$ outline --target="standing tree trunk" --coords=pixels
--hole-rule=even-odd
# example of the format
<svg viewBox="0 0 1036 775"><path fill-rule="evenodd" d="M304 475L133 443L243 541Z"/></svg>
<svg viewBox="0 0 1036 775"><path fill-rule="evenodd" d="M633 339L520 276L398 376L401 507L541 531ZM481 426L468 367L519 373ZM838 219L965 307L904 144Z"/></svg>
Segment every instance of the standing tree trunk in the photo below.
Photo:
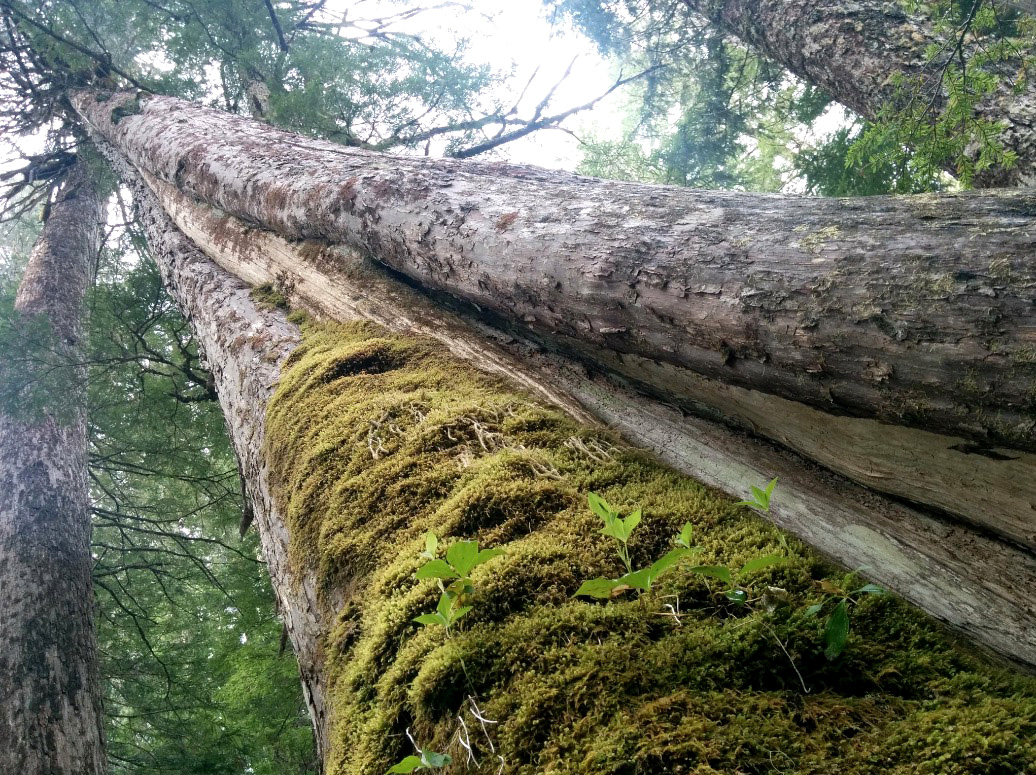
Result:
<svg viewBox="0 0 1036 775"><path fill-rule="evenodd" d="M947 92L942 81L945 62L955 65L958 57L957 41L937 39L928 21L905 13L896 3L872 0L683 0L687 7L844 104L865 117L874 119L884 107L903 108L911 98L928 108L928 118L933 121L946 107ZM1032 186L1036 181L1036 85L1031 78L1018 78L1025 73L1021 61L996 64L1000 85L976 105L975 118L1004 123L998 137L1005 150L1017 152L1018 162L1010 169L996 168L977 173L973 182L979 187ZM965 43L958 56L965 60L974 53ZM933 61L927 52L932 45L940 51Z"/></svg>
<svg viewBox="0 0 1036 775"><path fill-rule="evenodd" d="M12 393L0 417L0 610L0 772L33 775L96 775L106 772L98 660L93 621L92 566L86 468L86 446L83 299L92 279L100 242L101 202L87 168L80 161L60 189L33 252L15 301L15 333L37 338L28 352L44 359L29 377L10 363L3 364L0 375Z"/></svg>

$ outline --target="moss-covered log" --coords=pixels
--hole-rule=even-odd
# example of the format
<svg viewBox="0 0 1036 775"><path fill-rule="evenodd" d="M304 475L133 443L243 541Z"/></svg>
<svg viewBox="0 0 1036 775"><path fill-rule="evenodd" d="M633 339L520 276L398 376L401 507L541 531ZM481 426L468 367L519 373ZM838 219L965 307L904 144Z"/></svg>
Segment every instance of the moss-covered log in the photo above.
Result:
<svg viewBox="0 0 1036 775"><path fill-rule="evenodd" d="M781 477L781 503L768 516L827 555L851 567L866 567L869 578L882 582L976 641L1023 662L1036 663L1036 603L1018 598L1017 589L1036 587L1036 557L984 530L975 530L889 500L821 470L786 451L704 417L687 414L617 384L607 376L494 329L479 320L451 314L396 280L377 264L350 251L313 241L294 243L188 199L173 188L148 178L173 221L211 258L234 275L265 289L260 297L300 306L321 318L341 321L370 320L400 334L429 336L478 369L507 377L546 402L587 423L605 422L635 446L652 451L669 466L739 498L749 482ZM983 491L983 478L1003 476L1007 491L1029 493L1026 476L1014 482L1009 475L1022 460L1006 461L949 451L968 463L949 465L937 446L897 449L888 438L883 457L862 458L859 451L872 421L839 419L823 415L808 422L834 451L841 448L846 462L865 465L873 477L885 466L915 466L945 497L958 499L956 507L984 526L1003 528L1008 522L1003 511L983 507L982 498L1000 497L1001 505L1011 502L996 486ZM792 413L785 407L780 412L786 433ZM1024 521L1030 509L1027 503L1017 516Z"/></svg>
<svg viewBox="0 0 1036 775"><path fill-rule="evenodd" d="M372 323L307 325L303 342L290 356L268 414L267 450L274 490L292 537L292 561L300 573L313 574L332 629L324 635L330 720L327 773L382 773L412 750L407 733L421 746L454 757L452 772L563 773L763 773L933 773L1024 772L1036 765L1036 682L998 671L960 652L917 611L893 599L858 596L848 649L833 661L825 656L823 617L810 616L806 606L824 601L825 590L860 587L755 515L621 444L609 432L587 430L500 380L475 372L427 340L390 334ZM598 492L624 513L642 507L644 519L630 544L634 568L646 566L667 551L684 521L691 521L703 551L694 562L738 568L755 557L777 554L783 564L739 577L750 602L745 607L728 602L723 584L690 571L690 562L666 575L653 592L602 603L572 598L582 580L621 574L622 566L586 504L586 493ZM415 582L428 530L446 545L467 538L505 551L472 574L471 610L448 638L440 627L415 625L414 617L433 611L440 593L432 581Z"/></svg>
<svg viewBox="0 0 1036 775"><path fill-rule="evenodd" d="M710 379L804 403L830 413L869 417L970 439L982 450L999 445L1030 451L1036 449L1032 386L1036 367L1031 292L1036 280L1030 257L1036 244L1036 195L1029 191L845 200L709 192L597 180L526 167L386 156L298 137L253 121L168 98L148 97L135 102L137 112L113 123L112 112L132 97L83 93L75 99L82 114L141 168L192 196L290 239L320 238L364 251L432 291L445 291L587 356L618 352L685 368Z"/></svg>
<svg viewBox="0 0 1036 775"><path fill-rule="evenodd" d="M806 607L857 583L743 508L623 444L610 432L574 422L501 377L486 375L426 338L365 323L306 323L301 339L267 297L258 301L187 245L150 202L150 227L174 293L186 301L209 358L256 503L257 521L307 685L329 775L382 772L412 750L406 732L423 746L453 755L460 773L467 743L485 772L518 773L796 772L807 773L1014 773L1036 767L1036 684L962 652L925 615L893 598L862 595L852 606L848 649L834 660L824 656L824 621L835 600L816 617ZM739 568L751 558L778 553L783 563L738 577L749 604L736 605L687 564L668 573L652 593L599 603L573 599L574 590L588 577L619 574L618 561L584 502L595 490L623 509L642 507L645 517L630 545L635 565L647 564L669 548L677 527L690 520L703 551L695 561ZM447 640L441 630L417 626L412 617L431 611L439 594L432 583L414 580L425 530L435 530L445 546L470 537L506 551L473 573L472 609ZM856 535L861 544L879 535L870 530Z"/></svg>

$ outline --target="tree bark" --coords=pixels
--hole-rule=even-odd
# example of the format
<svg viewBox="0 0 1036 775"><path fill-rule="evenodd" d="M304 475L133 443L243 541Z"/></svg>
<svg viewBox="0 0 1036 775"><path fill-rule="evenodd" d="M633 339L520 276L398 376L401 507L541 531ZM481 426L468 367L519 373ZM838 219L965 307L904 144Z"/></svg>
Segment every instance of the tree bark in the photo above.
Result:
<svg viewBox="0 0 1036 775"><path fill-rule="evenodd" d="M867 0L683 0L688 7L796 75L828 92L833 98L867 118L875 119L885 106L902 107L906 98L896 82L898 75L908 79L907 93L917 88L917 100L923 100L933 118L946 108L946 91L942 82L942 63L957 56L956 41L939 40L928 21L906 14L896 3ZM1005 149L1019 154L1016 165L1009 169L993 169L977 172L973 184L978 187L1032 186L1036 179L1036 90L1030 78L1019 80L1021 61L998 65L1002 84L976 106L976 118L1005 124L998 136ZM933 45L941 52L933 62L926 52ZM967 57L972 53L965 46L960 56Z"/></svg>
<svg viewBox="0 0 1036 775"><path fill-rule="evenodd" d="M298 327L286 321L283 313L259 307L251 297L251 288L212 263L172 223L133 167L114 149L98 138L97 146L133 194L135 207L166 289L190 324L213 381L254 513L254 519L280 611L298 660L304 695L313 722L319 760L327 748L327 712L324 701L325 674L320 639L327 627L312 578L299 577L287 559L290 538L269 489L268 466L262 456L266 407L280 372L280 365L300 341Z"/></svg>
<svg viewBox="0 0 1036 775"><path fill-rule="evenodd" d="M604 181L525 167L387 156L300 138L257 123L168 98L119 96L107 101L84 92L75 101L89 123L143 169L201 200L292 239L316 238L362 250L431 291L446 292L488 314L516 322L558 346L583 354L618 353L686 369L711 380L803 403L831 414L870 418L962 438L978 453L997 447L1036 451L1032 381L1036 373L1036 331L1032 311L1035 192L1015 191L845 200L714 192Z"/></svg>
<svg viewBox="0 0 1036 775"><path fill-rule="evenodd" d="M86 471L85 374L83 363L83 299L92 279L100 242L101 202L89 172L80 161L63 185L35 246L15 303L16 324L28 337L40 332L39 324L47 323L40 346L59 358L58 379L39 368L37 379L18 392L28 405L0 412L0 601L0 772L57 775L97 775L106 772L98 658L93 622L92 566ZM10 385L25 378L6 363L0 374Z"/></svg>

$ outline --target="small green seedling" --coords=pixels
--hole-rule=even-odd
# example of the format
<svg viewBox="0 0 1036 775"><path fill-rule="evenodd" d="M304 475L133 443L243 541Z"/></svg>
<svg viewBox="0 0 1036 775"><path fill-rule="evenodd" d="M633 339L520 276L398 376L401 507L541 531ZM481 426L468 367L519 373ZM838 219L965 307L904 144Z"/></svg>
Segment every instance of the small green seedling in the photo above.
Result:
<svg viewBox="0 0 1036 775"><path fill-rule="evenodd" d="M690 572L717 579L727 585L728 589L723 594L729 601L738 605L745 605L748 601L748 592L739 586L738 581L743 576L770 566L783 563L786 558L780 555L766 555L749 560L736 572L725 566L695 566L690 568Z"/></svg>
<svg viewBox="0 0 1036 775"><path fill-rule="evenodd" d="M629 572L618 579L597 578L583 583L577 591L575 596L587 596L597 598L609 598L629 589L638 589L645 592L650 591L655 580L686 557L701 551L701 547L691 545L693 526L686 522L674 541L679 547L671 550L650 566L636 571L631 570L627 554L623 559ZM635 515L634 528L641 518L639 508L624 522L616 516L615 523L622 523L623 529ZM625 539L617 539L622 542L621 547L625 548ZM602 531L606 535L616 537L613 533ZM632 528L624 533L627 539ZM594 502L591 498L591 509Z"/></svg>
<svg viewBox="0 0 1036 775"><path fill-rule="evenodd" d="M826 580L819 583L826 596L821 601L808 607L804 612L807 617L815 617L832 601L837 601L827 619L824 636L825 644L825 655L828 660L834 660L843 652L847 644L850 627L850 607L857 604L859 596L866 595L883 596L888 594L885 589L875 584L869 583L848 593Z"/></svg>
<svg viewBox="0 0 1036 775"><path fill-rule="evenodd" d="M396 773L410 773L424 769L439 769L451 764L452 758L447 754L441 754L428 749L423 749L417 746L407 728L407 736L418 751L418 755L409 755L388 770L387 775L392 775Z"/></svg>
<svg viewBox="0 0 1036 775"><path fill-rule="evenodd" d="M470 571L504 552L500 549L487 549L479 550L477 541L458 541L447 548L445 560L436 558L438 540L434 533L429 532L426 536L425 550L421 554L427 561L416 573L417 580L436 579L442 593L435 612L415 617L414 621L424 625L442 625L449 636L451 626L471 610L471 605L464 605L474 592L470 577Z"/></svg>
<svg viewBox="0 0 1036 775"><path fill-rule="evenodd" d="M768 483L765 489L754 486L750 488L753 496L753 500L742 500L734 505L741 506L746 506L768 513L771 505L771 497L778 479L776 477Z"/></svg>
<svg viewBox="0 0 1036 775"><path fill-rule="evenodd" d="M617 550L620 558L626 568L627 573L633 573L628 548L628 539L641 520L642 516L639 508L635 510L624 519L620 517L619 512L615 510L600 496L592 492L588 496L588 502L591 509L605 523L600 532L604 535L614 538L619 544Z"/></svg>

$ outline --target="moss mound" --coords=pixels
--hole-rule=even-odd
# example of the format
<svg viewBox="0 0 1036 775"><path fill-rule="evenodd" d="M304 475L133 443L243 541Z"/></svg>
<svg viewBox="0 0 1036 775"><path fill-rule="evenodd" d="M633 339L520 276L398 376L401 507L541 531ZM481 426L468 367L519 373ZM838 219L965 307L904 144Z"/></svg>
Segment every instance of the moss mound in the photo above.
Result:
<svg viewBox="0 0 1036 775"><path fill-rule="evenodd" d="M304 324L304 342L290 358L268 413L268 443L275 493L293 533L293 562L315 572L336 625L326 638L333 728L328 775L383 773L413 750L406 731L422 746L454 757L446 772L527 773L859 773L1036 774L1036 682L983 663L959 650L922 613L891 597L863 597L853 608L848 648L833 661L824 656L824 617L809 617L805 607L823 599L821 581L845 587L845 575L745 508L621 444L606 432L584 428L497 379L478 372L428 341L395 336L371 324ZM759 555L782 554L786 560L740 579L752 602L737 607L724 598L719 584L678 565L645 594L626 593L605 604L571 597L584 580L623 573L611 540L599 534L600 522L585 505L592 490L626 513L639 505L645 516L629 543L634 567L646 566L666 552L684 521L693 522L700 563L736 567ZM415 581L426 530L437 533L442 548L461 538L506 551L473 571L473 608L448 639L441 628L415 625L413 617L433 611L440 592L433 581ZM759 601L768 586L786 591L788 604L771 609ZM466 762L468 743L479 763Z"/></svg>

